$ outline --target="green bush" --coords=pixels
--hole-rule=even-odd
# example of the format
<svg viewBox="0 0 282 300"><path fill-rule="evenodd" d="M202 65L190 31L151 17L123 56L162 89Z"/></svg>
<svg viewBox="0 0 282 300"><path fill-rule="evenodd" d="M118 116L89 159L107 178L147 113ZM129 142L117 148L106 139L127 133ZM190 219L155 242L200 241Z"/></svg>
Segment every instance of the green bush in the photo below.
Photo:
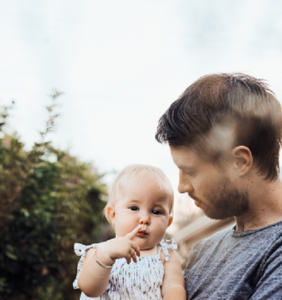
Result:
<svg viewBox="0 0 282 300"><path fill-rule="evenodd" d="M78 299L80 292L73 290L72 285L75 276L78 259L74 254L73 249L74 242L89 244L106 239L113 236L113 232L101 214L105 202L100 199L105 193L105 186L101 182L101 175L89 164L80 161L66 152L52 148L49 143L35 144L33 149L29 152L23 151L23 145L17 136L11 137L0 139L0 205L5 208L2 212L3 220L0 224L0 299L25 300L29 299L44 300L50 299L55 300L64 299L71 300Z"/></svg>

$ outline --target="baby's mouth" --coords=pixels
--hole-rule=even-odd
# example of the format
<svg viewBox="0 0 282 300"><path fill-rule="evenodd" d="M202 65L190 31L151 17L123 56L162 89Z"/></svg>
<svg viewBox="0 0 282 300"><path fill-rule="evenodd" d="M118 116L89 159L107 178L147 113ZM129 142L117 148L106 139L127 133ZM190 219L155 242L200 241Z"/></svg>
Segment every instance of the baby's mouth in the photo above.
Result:
<svg viewBox="0 0 282 300"><path fill-rule="evenodd" d="M145 230L140 230L139 232L138 230L137 236L142 237L144 237L148 235L148 232L147 234Z"/></svg>

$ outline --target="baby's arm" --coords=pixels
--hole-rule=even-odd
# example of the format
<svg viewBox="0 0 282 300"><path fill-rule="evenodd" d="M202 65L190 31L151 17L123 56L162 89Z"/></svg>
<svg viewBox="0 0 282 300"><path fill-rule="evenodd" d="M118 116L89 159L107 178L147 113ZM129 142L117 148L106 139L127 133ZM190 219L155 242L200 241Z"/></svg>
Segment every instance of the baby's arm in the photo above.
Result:
<svg viewBox="0 0 282 300"><path fill-rule="evenodd" d="M184 280L182 273L180 261L178 256L174 250L171 250L170 253L169 261L165 262L164 267L165 273L162 288L162 295L164 300L176 299L181 300L186 300L186 294Z"/></svg>
<svg viewBox="0 0 282 300"><path fill-rule="evenodd" d="M111 270L111 268L105 268L97 263L94 257L94 253L95 249L91 248L93 249L88 250L85 258L83 263L82 270L78 278L78 285L81 291L89 297L98 297L103 294L107 287ZM140 228L139 226L123 237L115 238L104 243L100 247L96 248L96 256L99 261L103 264L107 266L113 265L116 259L121 258L126 258L128 265L131 261L132 258L134 262L137 262L137 258L136 255L140 257L140 251L138 246L132 240Z"/></svg>

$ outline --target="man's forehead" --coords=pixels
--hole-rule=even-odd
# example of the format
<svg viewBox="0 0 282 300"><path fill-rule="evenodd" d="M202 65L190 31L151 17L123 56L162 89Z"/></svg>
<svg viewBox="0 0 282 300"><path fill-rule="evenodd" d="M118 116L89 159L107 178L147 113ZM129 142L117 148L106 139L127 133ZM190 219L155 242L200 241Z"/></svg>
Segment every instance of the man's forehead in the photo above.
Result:
<svg viewBox="0 0 282 300"><path fill-rule="evenodd" d="M187 168L188 164L192 166L194 161L202 160L201 158L192 147L184 146L170 146L170 150L173 158L175 162L179 167L185 165Z"/></svg>

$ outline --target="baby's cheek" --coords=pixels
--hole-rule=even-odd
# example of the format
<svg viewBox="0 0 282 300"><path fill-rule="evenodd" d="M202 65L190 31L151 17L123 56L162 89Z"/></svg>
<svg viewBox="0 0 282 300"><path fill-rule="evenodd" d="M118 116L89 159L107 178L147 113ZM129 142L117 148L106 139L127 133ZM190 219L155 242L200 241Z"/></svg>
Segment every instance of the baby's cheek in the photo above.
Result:
<svg viewBox="0 0 282 300"><path fill-rule="evenodd" d="M162 238L164 235L166 231L168 223L168 220L161 220L161 223L160 221L157 227L158 229L157 231L159 232L156 234Z"/></svg>

